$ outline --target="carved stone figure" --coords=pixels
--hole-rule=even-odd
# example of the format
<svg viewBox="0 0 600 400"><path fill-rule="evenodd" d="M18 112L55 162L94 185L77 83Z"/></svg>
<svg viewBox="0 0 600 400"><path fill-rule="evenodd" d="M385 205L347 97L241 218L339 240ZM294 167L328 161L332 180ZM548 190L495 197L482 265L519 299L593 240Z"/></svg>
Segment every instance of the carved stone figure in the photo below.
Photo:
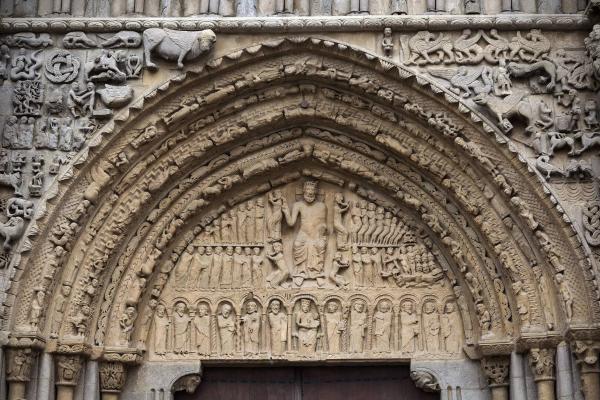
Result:
<svg viewBox="0 0 600 400"><path fill-rule="evenodd" d="M413 381L415 386L426 392L440 392L441 388L435 377L429 372L425 371L415 370L416 371L411 371L410 376Z"/></svg>
<svg viewBox="0 0 600 400"><path fill-rule="evenodd" d="M349 266L349 261L343 258L342 252L336 252L333 257L332 263L332 267L330 271L329 277L334 284L338 287L347 289L349 284L344 277L340 274L341 270L346 270Z"/></svg>
<svg viewBox="0 0 600 400"><path fill-rule="evenodd" d="M13 58L12 65L10 72L10 77L12 81L25 80L38 80L40 76L39 70L42 65L42 58L41 56L42 50L38 50L27 56L25 49L20 49L18 55Z"/></svg>
<svg viewBox="0 0 600 400"><path fill-rule="evenodd" d="M268 216L267 223L267 237L269 242L273 242L281 240L281 223L283 216L283 200L281 192L279 190L275 190L271 192L270 191L268 196L271 209Z"/></svg>
<svg viewBox="0 0 600 400"><path fill-rule="evenodd" d="M35 290L35 295L32 302L29 321L30 319L31 327L32 329L36 329L38 325L39 320L43 313L45 293L45 291L42 287Z"/></svg>
<svg viewBox="0 0 600 400"><path fill-rule="evenodd" d="M236 325L235 316L233 313L231 305L227 303L221 305L220 313L217 317L217 324L220 340L220 350L222 354L232 354L235 350Z"/></svg>
<svg viewBox="0 0 600 400"><path fill-rule="evenodd" d="M306 181L303 186L303 201L294 202L291 211L287 208L287 203L283 203L283 213L289 226L293 226L300 220L299 229L295 237L293 248L293 259L295 268L294 275L294 279L297 285L301 285L304 279L316 279L324 277L324 268L325 254L327 246L327 208L325 204L317 199L317 181Z"/></svg>
<svg viewBox="0 0 600 400"><path fill-rule="evenodd" d="M373 316L373 350L379 352L389 352L391 349L390 342L391 344L392 318L391 303L387 300L383 300L378 303L376 311Z"/></svg>
<svg viewBox="0 0 600 400"><path fill-rule="evenodd" d="M97 43L93 40L88 37L85 32L79 31L73 31L65 34L62 41L64 49L88 49L97 47Z"/></svg>
<svg viewBox="0 0 600 400"><path fill-rule="evenodd" d="M259 247L255 247L252 249L246 248L248 252L247 256L250 260L251 284L247 285L252 287L257 288L263 287L264 283L264 277L263 270L264 258Z"/></svg>
<svg viewBox="0 0 600 400"><path fill-rule="evenodd" d="M70 89L67 103L70 111L74 118L82 116L92 116L95 108L95 85L91 82L87 83L85 88L78 82L73 82Z"/></svg>
<svg viewBox="0 0 600 400"><path fill-rule="evenodd" d="M419 338L420 332L419 323L419 319L415 311L415 307L413 303L409 301L405 301L401 305L400 321L401 327L401 350L404 352L414 352L419 349Z"/></svg>
<svg viewBox="0 0 600 400"><path fill-rule="evenodd" d="M162 304L158 304L156 308L153 324L154 330L153 334L154 338L153 345L154 343L154 352L158 355L165 355L167 351L169 344L168 338L170 337L170 330L171 322L169 317L167 314L166 307Z"/></svg>
<svg viewBox="0 0 600 400"><path fill-rule="evenodd" d="M297 340L297 349L299 354L308 355L313 353L316 349L318 330L320 326L320 322L319 315L315 312L311 310L311 300L307 299L301 299L300 304L300 308L296 313L294 318L295 324L295 331L293 335Z"/></svg>
<svg viewBox="0 0 600 400"><path fill-rule="evenodd" d="M272 288L275 288L283 284L290 276L290 272L283 255L283 248L281 242L274 242L273 245L273 253L267 253L267 257L271 260L272 265L277 269L268 275L266 279Z"/></svg>
<svg viewBox="0 0 600 400"><path fill-rule="evenodd" d="M210 316L208 306L204 303L198 304L197 310L192 320L192 327L194 339L194 344L197 354L202 355L210 355Z"/></svg>
<svg viewBox="0 0 600 400"><path fill-rule="evenodd" d="M19 80L15 85L13 92L12 102L14 107L13 111L14 115L21 116L40 116L41 112L41 107L43 103L43 91L42 82L39 80Z"/></svg>
<svg viewBox="0 0 600 400"><path fill-rule="evenodd" d="M439 314L435 303L430 301L424 304L422 317L425 336L424 341L426 350L431 353L435 353L439 351L440 347L440 332L441 328Z"/></svg>
<svg viewBox="0 0 600 400"><path fill-rule="evenodd" d="M409 59L404 63L407 65L418 65L448 63L454 62L453 45L451 41L445 34L441 33L437 36L427 31L420 31L410 38L408 42L411 53ZM433 54L436 58L431 58Z"/></svg>
<svg viewBox="0 0 600 400"><path fill-rule="evenodd" d="M334 300L330 300L326 305L324 319L325 317L325 327L327 338L327 343L329 352L339 352L343 350L341 346L342 344L341 338L343 333L346 331L346 326L347 322L343 317L341 310L340 311L338 302Z"/></svg>
<svg viewBox="0 0 600 400"><path fill-rule="evenodd" d="M243 335L244 351L247 353L258 353L260 342L259 343L261 329L260 322L261 322L260 315L258 312L258 307L255 301L251 300L246 303L246 314L241 317L241 322L243 326Z"/></svg>
<svg viewBox="0 0 600 400"><path fill-rule="evenodd" d="M100 82L123 83L126 79L126 74L119 68L117 56L113 51L106 50L102 50L102 52L90 62L86 63L85 70L87 80L96 83Z"/></svg>
<svg viewBox="0 0 600 400"><path fill-rule="evenodd" d="M61 287L60 291L58 295L55 300L55 306L54 310L50 337L57 338L59 333L60 325L63 316L66 308L66 304L67 300L70 295L71 291L71 285L69 282L65 282Z"/></svg>
<svg viewBox="0 0 600 400"><path fill-rule="evenodd" d="M571 321L573 317L573 296L570 287L568 283L565 279L563 273L557 273L555 276L556 283L558 284L559 290L564 304L565 312L567 318L567 322Z"/></svg>
<svg viewBox="0 0 600 400"><path fill-rule="evenodd" d="M280 300L272 300L270 304L268 316L270 332L270 348L272 353L278 355L282 354L286 351L288 331L287 326L287 316L282 308Z"/></svg>
<svg viewBox="0 0 600 400"><path fill-rule="evenodd" d="M159 67L151 60L151 53L155 53L162 58L173 61L177 61L178 68L183 68L183 62L193 60L197 58L211 50L216 40L216 36L212 30L194 31L177 31L168 29L150 28L143 31L144 54L146 61L146 66L150 69L155 69Z"/></svg>
<svg viewBox="0 0 600 400"><path fill-rule="evenodd" d="M387 57L391 57L393 51L394 45L392 36L392 32L391 28L387 27L384 30L384 35L382 41L382 46L384 54Z"/></svg>
<svg viewBox="0 0 600 400"><path fill-rule="evenodd" d="M455 303L449 301L445 306L444 312L440 318L441 337L443 345L443 350L450 353L456 353L460 351L460 337L457 333L461 326L461 320L460 316L455 308Z"/></svg>
<svg viewBox="0 0 600 400"><path fill-rule="evenodd" d="M360 353L363 351L367 332L367 315L365 303L361 300L357 300L353 303L350 315L350 324L349 328L350 334L350 342L349 351L353 353Z"/></svg>
<svg viewBox="0 0 600 400"><path fill-rule="evenodd" d="M131 306L127 306L123 314L119 320L120 332L120 344L126 347L129 343L134 326L134 323L137 317L137 311L135 307Z"/></svg>
<svg viewBox="0 0 600 400"><path fill-rule="evenodd" d="M336 193L335 198L334 213L333 226L336 232L336 245L338 250L347 250L348 232L344 223L344 213L349 209L349 203L345 201L342 193Z"/></svg>
<svg viewBox="0 0 600 400"><path fill-rule="evenodd" d="M0 47L0 86L2 86L5 80L9 79L10 65L10 51L8 47L3 43Z"/></svg>
<svg viewBox="0 0 600 400"><path fill-rule="evenodd" d="M174 307L172 318L172 326L173 338L172 349L174 354L187 354L190 349L190 323L191 319L188 312L187 307L184 302L177 302Z"/></svg>
<svg viewBox="0 0 600 400"><path fill-rule="evenodd" d="M131 48L135 48L140 46L142 42L142 36L138 32L132 31L121 31L116 33L111 37L105 40L100 43L100 47L107 48L115 48L122 47Z"/></svg>

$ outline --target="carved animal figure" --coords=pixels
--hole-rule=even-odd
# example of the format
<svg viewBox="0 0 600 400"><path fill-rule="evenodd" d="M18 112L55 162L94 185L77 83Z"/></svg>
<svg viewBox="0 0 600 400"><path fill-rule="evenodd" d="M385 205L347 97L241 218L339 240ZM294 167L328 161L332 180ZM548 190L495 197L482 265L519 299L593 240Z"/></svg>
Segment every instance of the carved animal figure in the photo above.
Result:
<svg viewBox="0 0 600 400"><path fill-rule="evenodd" d="M97 43L93 40L87 37L86 33L79 31L73 31L75 32L70 32L65 35L63 39L63 47L66 49L85 49L97 47Z"/></svg>
<svg viewBox="0 0 600 400"><path fill-rule="evenodd" d="M565 175L564 171L556 167L550 163L550 157L547 155L540 155L536 160L535 164L537 169L543 174L544 174L546 179L550 179L551 175L554 174L558 175L563 176Z"/></svg>
<svg viewBox="0 0 600 400"><path fill-rule="evenodd" d="M491 29L488 35L482 31L482 35L485 41L489 43L484 50L484 56L487 61L493 64L498 63L501 59L505 59L508 57L509 47L509 42L505 38L501 37L496 29Z"/></svg>
<svg viewBox="0 0 600 400"><path fill-rule="evenodd" d="M507 65L507 68L511 76L517 78L531 75L535 75L539 84L544 84L547 91L551 90L555 87L556 73L556 67L554 63L547 60L539 61L532 64L520 64L512 62Z"/></svg>
<svg viewBox="0 0 600 400"><path fill-rule="evenodd" d="M409 59L405 64L410 65L438 64L442 62L446 63L450 63L454 62L453 44L447 36L442 33L436 36L428 31L420 31L409 39L409 47L411 51L411 55ZM437 59L432 59L430 55L436 55Z"/></svg>
<svg viewBox="0 0 600 400"><path fill-rule="evenodd" d="M451 68L430 69L429 73L434 76L448 80L454 88L458 89L458 92L463 91L463 97L470 97L473 93L477 95L485 95L490 93L493 87L492 71L490 67L484 66L474 70L465 67Z"/></svg>
<svg viewBox="0 0 600 400"><path fill-rule="evenodd" d="M524 118L527 122L526 132L533 132L535 128L532 122L534 119L533 107L524 92L514 91L512 94L502 98L491 96L487 96L477 99L476 100L477 104L486 105L497 117L500 126L506 134L511 131L513 127L509 120L511 118L517 116Z"/></svg>
<svg viewBox="0 0 600 400"><path fill-rule="evenodd" d="M158 69L157 65L151 61L151 53L155 53L162 58L173 61L176 60L179 69L183 68L183 61L195 59L211 50L216 40L216 35L212 30L192 31L178 31L167 29L152 28L144 31L143 34L144 52L146 61L146 66L150 69Z"/></svg>
<svg viewBox="0 0 600 400"><path fill-rule="evenodd" d="M567 136L565 134L553 131L547 133L550 140L550 144L549 155L553 155L555 150L567 147L570 149L568 154L572 156L575 155L575 151L574 147L575 143L575 139L573 137Z"/></svg>
<svg viewBox="0 0 600 400"><path fill-rule="evenodd" d="M469 29L465 29L462 34L454 43L454 50L456 62L459 64L479 64L483 58L483 49L477 44L482 36L482 32L481 30L472 35L472 31Z"/></svg>
<svg viewBox="0 0 600 400"><path fill-rule="evenodd" d="M107 48L125 47L128 48L135 48L140 46L142 42L142 38L140 34L134 31L121 31L118 32L110 38L100 43L100 47Z"/></svg>
<svg viewBox="0 0 600 400"><path fill-rule="evenodd" d="M19 217L12 217L5 223L0 223L0 236L4 238L3 246L4 250L10 250L12 246L11 247L11 242L20 237L23 233L25 223L23 218Z"/></svg>
<svg viewBox="0 0 600 400"><path fill-rule="evenodd" d="M588 149L596 145L600 145L600 132L583 132L575 135L576 138L581 138L582 147L576 151L575 151L574 155L579 155Z"/></svg>
<svg viewBox="0 0 600 400"><path fill-rule="evenodd" d="M519 31L509 44L510 51L509 58L515 60L518 55L522 61L531 62L537 60L544 54L548 53L550 50L551 44L549 40L543 35L539 29L533 29L523 38Z"/></svg>

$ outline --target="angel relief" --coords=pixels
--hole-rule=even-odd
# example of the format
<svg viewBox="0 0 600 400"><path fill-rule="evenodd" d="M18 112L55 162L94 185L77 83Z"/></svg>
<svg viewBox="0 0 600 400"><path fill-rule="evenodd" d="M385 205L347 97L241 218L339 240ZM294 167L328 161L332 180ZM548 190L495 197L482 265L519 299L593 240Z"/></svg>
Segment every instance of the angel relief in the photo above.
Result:
<svg viewBox="0 0 600 400"><path fill-rule="evenodd" d="M151 337L151 354L158 359L173 358L259 358L306 359L407 356L411 354L460 357L463 339L460 329L447 330L448 321L461 324L460 309L440 263L426 244L424 234L415 231L413 225L394 203L383 196L361 197L355 192L324 181L308 180L286 184L238 203L212 220L205 221L202 230L181 254L155 312Z"/></svg>

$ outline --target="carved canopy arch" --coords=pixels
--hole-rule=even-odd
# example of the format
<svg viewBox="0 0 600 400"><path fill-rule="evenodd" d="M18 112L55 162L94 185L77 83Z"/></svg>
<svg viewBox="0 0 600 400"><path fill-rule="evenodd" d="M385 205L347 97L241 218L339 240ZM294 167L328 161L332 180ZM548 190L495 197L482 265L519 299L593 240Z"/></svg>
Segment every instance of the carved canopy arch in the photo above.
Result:
<svg viewBox="0 0 600 400"><path fill-rule="evenodd" d="M564 278L574 299L573 322L583 326L597 320L598 310L585 308L596 295L588 285L585 255L561 217L536 180L505 146L499 145L483 128L460 114L460 109L471 112L476 121L481 115L448 104L459 100L435 86L447 101L417 86L424 78L410 78L411 72L340 44L314 39L298 39L257 45L210 63L206 71L191 71L181 85L160 87L166 93L135 107L144 111L106 129L120 132L83 151L94 156L79 170L73 170L73 178L48 207L48 216L39 223L39 244L25 261L29 263L12 322L16 331L26 332L32 329L29 307L36 287L50 275L49 291L60 292L67 281L74 287L59 305L60 295L50 306L50 315L34 328L51 335L56 317L57 335L104 345L103 320L135 304L134 324L147 327L152 314L140 307L152 307L153 287L163 285L185 246L200 229L194 227L203 216L203 202L240 191L237 183L217 174L232 161L218 156L227 150L243 157L247 151L270 150L268 136L300 126L302 137L294 147L293 134L281 140L281 147L311 160L321 172L335 169L373 187L382 187L389 197L416 215L444 254L461 288L480 281L483 301L475 299L478 288L464 291L472 315L476 313L474 304L486 304L501 336L511 331L505 324L516 321L525 300L529 302L528 318L536 325L543 324L548 318L541 313L542 300L527 261L540 267L555 295L550 301L557 315L563 312L564 292L551 279L558 271ZM329 132L340 140L310 137L306 127ZM360 160L356 165L334 156L338 150ZM270 158L246 158L245 166ZM157 260L155 268L142 269L148 260ZM242 189L245 184L241 167L237 167ZM138 285L137 297L131 294L132 283ZM58 246L69 252L66 257L55 250ZM228 65L231 59L236 59L239 69ZM258 149L250 146L252 139L259 141ZM266 165L260 176L274 167ZM490 210L478 207L483 200ZM461 262L468 266L461 274ZM327 156L314 150L330 151ZM486 124L487 130L500 135Z"/></svg>

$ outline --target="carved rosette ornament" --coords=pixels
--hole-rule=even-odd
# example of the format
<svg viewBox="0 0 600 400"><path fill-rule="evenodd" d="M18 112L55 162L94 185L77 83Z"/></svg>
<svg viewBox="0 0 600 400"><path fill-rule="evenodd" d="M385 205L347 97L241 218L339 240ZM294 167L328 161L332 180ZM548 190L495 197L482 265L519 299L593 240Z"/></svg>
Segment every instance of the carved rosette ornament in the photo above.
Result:
<svg viewBox="0 0 600 400"><path fill-rule="evenodd" d="M600 348L600 343L589 341L576 341L573 345L573 352L580 370L581 384L585 399L596 399L600 398L600 370L598 360L598 356Z"/></svg>
<svg viewBox="0 0 600 400"><path fill-rule="evenodd" d="M510 358L507 356L489 356L491 357L486 357L481 360L482 369L488 381L488 386L490 387L492 395L492 400L508 400L508 386L509 384L508 380L510 368Z"/></svg>
<svg viewBox="0 0 600 400"><path fill-rule="evenodd" d="M555 395L554 381L555 379L555 361L556 349L541 348L535 348L530 350L528 358L537 387L538 397L539 400L555 400Z"/></svg>
<svg viewBox="0 0 600 400"><path fill-rule="evenodd" d="M118 395L121 391L125 383L127 372L125 364L120 362L102 362L99 369L100 375L100 388L103 400L114 400L118 399Z"/></svg>

